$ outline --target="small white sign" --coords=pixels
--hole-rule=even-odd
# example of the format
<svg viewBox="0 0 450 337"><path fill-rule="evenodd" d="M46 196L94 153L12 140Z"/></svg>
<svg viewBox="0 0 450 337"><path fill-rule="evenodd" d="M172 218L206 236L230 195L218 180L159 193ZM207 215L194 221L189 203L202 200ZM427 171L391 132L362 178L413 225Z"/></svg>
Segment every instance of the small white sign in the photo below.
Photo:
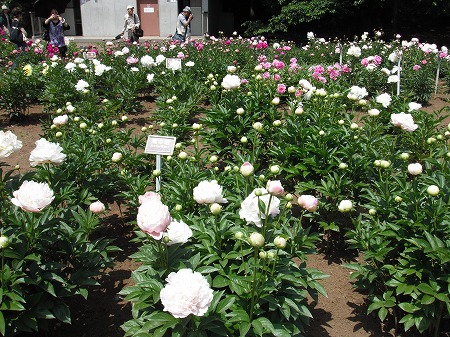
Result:
<svg viewBox="0 0 450 337"><path fill-rule="evenodd" d="M167 69L176 70L180 70L182 66L181 59L177 58L166 58L166 67Z"/></svg>
<svg viewBox="0 0 450 337"><path fill-rule="evenodd" d="M144 152L148 154L165 155L172 155L176 141L176 137L170 136L164 136L150 135L147 140L146 145Z"/></svg>
<svg viewBox="0 0 450 337"><path fill-rule="evenodd" d="M155 11L153 7L144 7L144 13L154 13Z"/></svg>
<svg viewBox="0 0 450 337"><path fill-rule="evenodd" d="M86 59L96 59L97 54L94 52L83 52L83 58Z"/></svg>

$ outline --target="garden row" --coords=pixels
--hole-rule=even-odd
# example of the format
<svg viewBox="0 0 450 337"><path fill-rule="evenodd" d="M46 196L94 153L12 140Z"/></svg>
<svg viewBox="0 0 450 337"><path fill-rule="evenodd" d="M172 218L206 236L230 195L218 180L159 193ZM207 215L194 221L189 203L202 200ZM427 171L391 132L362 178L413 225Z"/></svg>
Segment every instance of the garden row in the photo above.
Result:
<svg viewBox="0 0 450 337"><path fill-rule="evenodd" d="M70 58L62 61L39 41L30 42L29 51L16 52L8 41L2 41L1 62L8 74L0 79L1 108L13 119L25 117L27 107L39 101L49 114L43 122L43 134L30 155L31 171L21 176L15 169L2 172L1 252L2 256L0 320L1 335L45 329L48 318L70 322L70 311L63 299L78 294L88 296L87 288L112 261L111 254L117 249L107 239L95 238L105 206L113 202L126 206L126 216L136 220L135 243L140 249L131 257L142 264L133 273L134 285L121 291L132 304L133 319L123 324L126 336L300 336L312 315L307 304L307 297L327 296L319 281L327 276L307 266L307 255L336 235L363 255L365 263L351 265L357 284L368 292L369 312L377 312L381 321L392 315L398 332L413 329L437 336L442 319L450 312L449 280L450 238L448 129L442 125L444 110L426 114L420 107L428 102L435 89L435 75L450 83L448 49L398 37L386 43L378 31L373 38L366 34L352 41L327 41L308 34L309 44L300 48L285 42L268 43L264 38L213 37L183 45L168 43L133 45L108 42L94 59L82 58L83 52L70 45ZM156 169L156 158L143 153L148 135L176 136L174 155L164 157L161 170ZM157 107L142 130L126 129L128 115L142 108L139 100L155 96ZM20 150L22 144L10 131L0 131L0 158ZM161 191L155 188L161 178Z"/></svg>

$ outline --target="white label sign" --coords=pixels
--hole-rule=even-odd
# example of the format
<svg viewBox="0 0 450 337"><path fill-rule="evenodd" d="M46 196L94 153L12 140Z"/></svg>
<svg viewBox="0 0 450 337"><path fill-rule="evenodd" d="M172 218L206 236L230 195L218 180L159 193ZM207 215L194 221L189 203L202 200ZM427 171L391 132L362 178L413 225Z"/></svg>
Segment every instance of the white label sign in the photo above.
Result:
<svg viewBox="0 0 450 337"><path fill-rule="evenodd" d="M167 155L172 155L176 141L176 137L168 136L162 136L150 135L147 140L146 145L144 152L148 154Z"/></svg>
<svg viewBox="0 0 450 337"><path fill-rule="evenodd" d="M95 52L83 52L83 58L86 59L95 59L97 55Z"/></svg>
<svg viewBox="0 0 450 337"><path fill-rule="evenodd" d="M177 70L181 69L182 63L181 64L181 59L177 58L166 58L166 68L169 69L173 70Z"/></svg>
<svg viewBox="0 0 450 337"><path fill-rule="evenodd" d="M145 7L144 9L144 13L152 13L156 12L154 10L154 8L150 7Z"/></svg>

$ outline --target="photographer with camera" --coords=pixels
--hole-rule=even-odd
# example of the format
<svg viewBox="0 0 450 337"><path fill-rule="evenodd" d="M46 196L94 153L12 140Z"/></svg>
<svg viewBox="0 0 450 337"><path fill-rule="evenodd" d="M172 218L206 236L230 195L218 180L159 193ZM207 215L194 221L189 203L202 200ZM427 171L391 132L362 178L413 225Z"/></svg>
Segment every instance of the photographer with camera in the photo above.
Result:
<svg viewBox="0 0 450 337"><path fill-rule="evenodd" d="M62 58L66 58L67 47L65 42L64 31L70 29L69 25L66 23L65 19L61 17L56 9L52 9L49 17L44 22L44 26L48 31L49 39L49 43L55 47L57 47Z"/></svg>
<svg viewBox="0 0 450 337"><path fill-rule="evenodd" d="M177 41L181 42L180 43L189 41L191 35L191 31L190 22L192 21L193 17L191 10L189 6L186 6L183 10L178 16L177 22L176 31L172 39L172 40Z"/></svg>

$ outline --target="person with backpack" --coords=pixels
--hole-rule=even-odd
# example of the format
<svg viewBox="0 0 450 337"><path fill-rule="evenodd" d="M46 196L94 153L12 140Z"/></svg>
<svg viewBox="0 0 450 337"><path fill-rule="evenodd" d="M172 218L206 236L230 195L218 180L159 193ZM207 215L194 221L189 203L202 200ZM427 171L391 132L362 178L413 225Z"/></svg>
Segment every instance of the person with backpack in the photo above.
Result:
<svg viewBox="0 0 450 337"><path fill-rule="evenodd" d="M23 27L22 20L23 16L22 12L20 8L15 8L12 12L12 13L13 18L11 24L10 37L10 41L16 44L16 48L19 49L25 49L27 46L26 42L27 40L27 34L24 28Z"/></svg>

